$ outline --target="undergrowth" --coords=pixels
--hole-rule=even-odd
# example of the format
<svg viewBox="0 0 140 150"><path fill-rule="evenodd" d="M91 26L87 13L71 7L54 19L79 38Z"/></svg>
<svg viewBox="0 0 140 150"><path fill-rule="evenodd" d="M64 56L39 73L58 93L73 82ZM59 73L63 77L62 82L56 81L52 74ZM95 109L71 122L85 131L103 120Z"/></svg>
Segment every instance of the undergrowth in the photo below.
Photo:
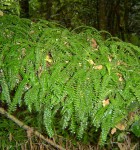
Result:
<svg viewBox="0 0 140 150"><path fill-rule="evenodd" d="M0 93L1 103L7 104L10 113L16 111L17 107L27 106L29 111L43 112L43 119L48 135L52 137L59 132L69 132L69 134L77 135L77 138L81 139L91 133L87 133L91 127L94 132L101 129L100 144L104 144L109 133L114 134L115 129L124 130L128 130L132 123L139 119L140 97L140 48L129 43L123 42L116 38L111 37L109 33L104 32L107 38L103 38L102 33L91 27L80 27L72 31L70 31L54 23L41 20L36 23L26 19L21 19L15 16L6 16L0 17L0 83L2 92ZM129 117L133 112L133 116Z"/></svg>

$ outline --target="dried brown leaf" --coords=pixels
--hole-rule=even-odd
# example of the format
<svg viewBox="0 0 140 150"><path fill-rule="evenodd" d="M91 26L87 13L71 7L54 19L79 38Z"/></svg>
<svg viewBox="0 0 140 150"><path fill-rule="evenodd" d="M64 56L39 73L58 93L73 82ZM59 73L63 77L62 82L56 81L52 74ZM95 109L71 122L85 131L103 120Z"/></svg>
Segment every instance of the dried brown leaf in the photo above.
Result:
<svg viewBox="0 0 140 150"><path fill-rule="evenodd" d="M125 125L122 123L120 123L116 125L116 128L122 131L125 130Z"/></svg>
<svg viewBox="0 0 140 150"><path fill-rule="evenodd" d="M92 39L91 41L91 45L93 48L97 48L98 45L95 39Z"/></svg>
<svg viewBox="0 0 140 150"><path fill-rule="evenodd" d="M90 65L95 65L94 61L91 59L88 60L88 61Z"/></svg>
<svg viewBox="0 0 140 150"><path fill-rule="evenodd" d="M124 80L122 76L122 74L118 73L117 74L118 78L119 76L119 81L122 82Z"/></svg>
<svg viewBox="0 0 140 150"><path fill-rule="evenodd" d="M94 69L100 70L104 68L103 67L102 65L96 65L98 66L94 66Z"/></svg>
<svg viewBox="0 0 140 150"><path fill-rule="evenodd" d="M114 128L111 130L111 134L113 135L117 130L118 129Z"/></svg>
<svg viewBox="0 0 140 150"><path fill-rule="evenodd" d="M107 106L108 104L109 106L110 101L109 103L109 99L105 99L107 100L103 100L103 107Z"/></svg>

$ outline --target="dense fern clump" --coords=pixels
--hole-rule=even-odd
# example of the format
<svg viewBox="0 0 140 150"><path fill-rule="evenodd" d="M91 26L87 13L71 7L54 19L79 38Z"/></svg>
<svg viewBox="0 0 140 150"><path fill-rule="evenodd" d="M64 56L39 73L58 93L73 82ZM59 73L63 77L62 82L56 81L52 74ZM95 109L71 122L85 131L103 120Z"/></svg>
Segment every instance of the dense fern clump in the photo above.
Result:
<svg viewBox="0 0 140 150"><path fill-rule="evenodd" d="M19 19L17 16L6 16L0 17L0 83L2 91L0 96L2 103L7 103L10 112L15 111L18 106L27 105L29 111L35 110L39 112L44 111L44 122L48 135L52 137L56 132L56 123L59 129L71 131L74 134L79 138L82 138L89 128L101 129L101 143L105 142L108 134L112 128L117 128L118 124L124 125L125 129L127 128L124 122L128 119L129 113L134 112L135 116L133 119L138 118L139 113L140 99L140 48L129 43L122 42L118 39L112 37L108 34L108 38L103 40L101 33L93 28L87 27L83 27L70 31L56 24L41 20L35 23L25 19Z"/></svg>

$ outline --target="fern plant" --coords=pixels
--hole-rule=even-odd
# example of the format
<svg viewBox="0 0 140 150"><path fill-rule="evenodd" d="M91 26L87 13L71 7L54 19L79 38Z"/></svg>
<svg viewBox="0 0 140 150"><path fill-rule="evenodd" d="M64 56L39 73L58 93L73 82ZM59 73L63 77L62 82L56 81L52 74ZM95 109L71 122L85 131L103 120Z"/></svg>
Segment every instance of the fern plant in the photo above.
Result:
<svg viewBox="0 0 140 150"><path fill-rule="evenodd" d="M57 125L57 129L65 130L65 129L76 135L78 138L82 138L85 133L86 135L90 127L95 128L95 130L101 129L100 143L104 144L111 129L116 128L118 124L126 120L130 112L134 112L135 116L134 120L139 116L140 96L139 92L140 88L140 48L129 43L122 42L118 39L112 37L107 33L109 37L104 40L101 35L102 33L91 27L80 27L70 32L69 30L59 26L60 25L42 20L35 23L25 19L21 19L15 16L6 16L0 17L0 80L2 91L0 96L2 103L6 103L8 105L8 109L11 113L17 109L17 106L21 107L25 104L27 106L29 111L34 110L38 112L44 111L44 124L48 134L51 138L56 132L56 123ZM136 104L133 110L130 108L135 104Z"/></svg>

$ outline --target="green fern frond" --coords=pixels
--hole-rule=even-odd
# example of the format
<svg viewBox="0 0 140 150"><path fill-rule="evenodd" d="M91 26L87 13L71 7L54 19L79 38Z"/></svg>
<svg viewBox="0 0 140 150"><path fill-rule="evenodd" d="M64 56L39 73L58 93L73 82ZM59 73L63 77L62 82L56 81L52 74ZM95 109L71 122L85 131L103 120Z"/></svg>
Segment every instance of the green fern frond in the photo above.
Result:
<svg viewBox="0 0 140 150"><path fill-rule="evenodd" d="M44 112L44 123L48 134L51 138L54 134L54 132L52 126L53 128L52 121L52 113L50 108L46 108Z"/></svg>
<svg viewBox="0 0 140 150"><path fill-rule="evenodd" d="M12 112L10 111L15 111L18 104L20 107L22 104L22 96L24 93L26 89L25 90L25 86L28 84L28 80L27 79L23 79L21 82L20 84L19 82L19 84L14 97L13 100L12 100L10 105L9 106L9 111Z"/></svg>
<svg viewBox="0 0 140 150"><path fill-rule="evenodd" d="M111 115L112 111L110 108L109 110L105 112L104 117L102 119L102 123L101 128L102 130L101 135L101 139L100 143L103 144L104 144L105 140L106 141L108 133L109 133L110 129L112 126L111 117L112 119L112 113Z"/></svg>
<svg viewBox="0 0 140 150"><path fill-rule="evenodd" d="M25 103L28 107L29 111L32 111L32 107L35 106L36 111L40 111L41 109L40 105L41 107L39 99L37 98L39 98L38 94L39 94L40 87L39 84L37 84L33 86L34 87L29 88L27 92L26 92L24 97Z"/></svg>
<svg viewBox="0 0 140 150"><path fill-rule="evenodd" d="M9 87L5 79L5 77L3 71L4 70L0 70L1 71L0 74L0 84L2 88L2 94L1 92L2 96L2 101L4 101L9 104L11 103L11 100Z"/></svg>
<svg viewBox="0 0 140 150"><path fill-rule="evenodd" d="M8 103L9 109L12 111L16 110L17 104L21 107L26 105L29 111L36 111L41 114L44 113L44 122L48 135L51 137L62 130L66 129L66 132L76 135L78 138L82 139L83 135L88 135L87 130L88 132L89 127L101 128L101 142L103 145L106 140L111 128L113 128L124 119L126 119L128 115L131 111L130 107L134 104L140 105L140 96L139 92L140 86L140 61L139 57L140 53L140 48L128 43L123 42L120 40L103 31L100 32L93 28L82 26L70 32L69 30L61 27L54 23L41 20L36 23L13 16L7 16L0 17L0 39L1 43L0 48L0 76L0 86L3 90L1 95L2 101ZM97 48L92 47L92 42L93 38L97 43ZM132 110L139 114L138 107L135 106ZM103 41L101 33L106 34L106 41ZM108 100L108 104L104 105L104 100Z"/></svg>

